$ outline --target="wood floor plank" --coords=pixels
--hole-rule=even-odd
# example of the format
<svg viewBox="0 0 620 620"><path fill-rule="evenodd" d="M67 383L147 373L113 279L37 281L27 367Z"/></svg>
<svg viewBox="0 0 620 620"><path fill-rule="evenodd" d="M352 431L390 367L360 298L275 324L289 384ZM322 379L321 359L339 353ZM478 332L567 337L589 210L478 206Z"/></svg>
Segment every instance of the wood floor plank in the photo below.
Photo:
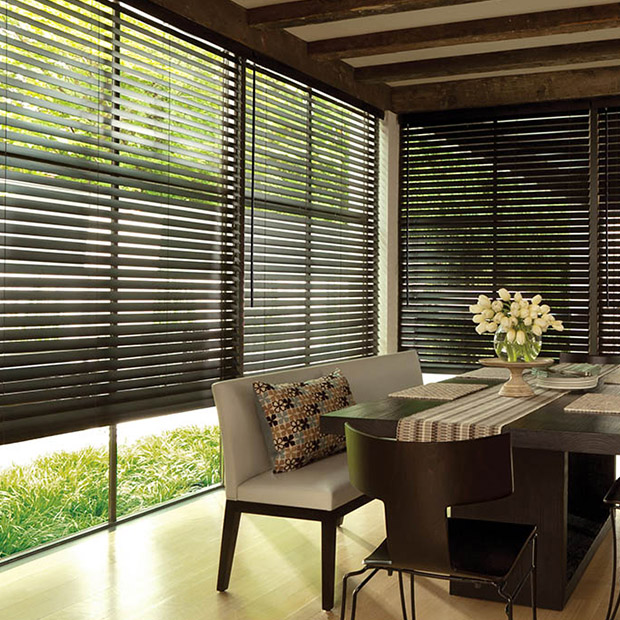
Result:
<svg viewBox="0 0 620 620"><path fill-rule="evenodd" d="M117 527L114 531L103 532L0 569L0 619L9 620L336 620L340 608L340 586L336 594L336 607L328 615L320 610L320 527L317 523L248 515L243 515L229 592L217 593L215 587L224 496L221 490ZM606 610L611 565L610 536L598 551L563 613L541 610L539 620L602 620ZM500 604L449 596L446 582L418 578L416 588L418 618L437 620L500 620L505 617ZM338 536L337 577L359 566L362 559L385 535L381 505L375 501L347 516ZM401 618L396 579L380 573L360 595L358 620ZM530 618L528 608L517 608L514 620Z"/></svg>

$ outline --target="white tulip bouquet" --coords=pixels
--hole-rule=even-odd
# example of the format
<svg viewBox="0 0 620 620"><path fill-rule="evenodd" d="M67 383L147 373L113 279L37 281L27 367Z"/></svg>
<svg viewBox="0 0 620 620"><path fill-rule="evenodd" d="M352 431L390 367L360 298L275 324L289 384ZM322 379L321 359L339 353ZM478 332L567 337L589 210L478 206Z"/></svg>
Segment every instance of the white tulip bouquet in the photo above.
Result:
<svg viewBox="0 0 620 620"><path fill-rule="evenodd" d="M542 334L546 332L548 328L558 331L564 331L563 323L554 317L549 306L545 304L541 305L542 299L541 295L536 295L530 300L525 299L519 292L515 293L513 298L507 289L503 288L498 291L499 298L493 301L485 295L480 295L476 304L469 306L469 310L474 314L473 320L477 334L494 333L494 346L496 354L501 358L510 362L525 361L534 361L540 352Z"/></svg>

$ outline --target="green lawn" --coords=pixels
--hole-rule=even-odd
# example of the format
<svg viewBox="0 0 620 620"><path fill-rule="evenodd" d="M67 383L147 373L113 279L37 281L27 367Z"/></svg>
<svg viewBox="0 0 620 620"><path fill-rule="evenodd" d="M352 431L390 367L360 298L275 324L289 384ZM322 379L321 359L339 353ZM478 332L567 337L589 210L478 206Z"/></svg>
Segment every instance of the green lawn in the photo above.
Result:
<svg viewBox="0 0 620 620"><path fill-rule="evenodd" d="M4 557L106 522L108 506L108 457L106 448L85 448L75 451L64 451L42 456L25 466L13 466L0 471L0 557ZM198 489L210 486L220 481L219 428L190 426L143 438L131 444L118 445L118 491L117 508L118 516L127 515Z"/></svg>

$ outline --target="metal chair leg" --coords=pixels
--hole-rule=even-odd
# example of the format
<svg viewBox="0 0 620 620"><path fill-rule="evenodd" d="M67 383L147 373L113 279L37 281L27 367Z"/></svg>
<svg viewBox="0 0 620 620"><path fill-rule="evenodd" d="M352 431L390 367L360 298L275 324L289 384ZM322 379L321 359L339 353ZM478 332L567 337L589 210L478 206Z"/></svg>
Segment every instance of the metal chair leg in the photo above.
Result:
<svg viewBox="0 0 620 620"><path fill-rule="evenodd" d="M403 620L408 620L406 607L406 603L403 582L402 571L399 570L398 573L399 588L401 605L402 610Z"/></svg>
<svg viewBox="0 0 620 620"><path fill-rule="evenodd" d="M355 620L357 597L360 590L378 573L379 569L374 569L371 574L364 578L356 588L353 592L352 597L352 603L351 620Z"/></svg>
<svg viewBox="0 0 620 620"><path fill-rule="evenodd" d="M616 615L618 608L618 603L620 603L620 595L614 607L614 601L616 585L617 569L617 545L616 522L615 516L616 512L616 508L612 506L610 509L610 514L612 534L612 574L610 595L608 607L606 615L606 620L612 620Z"/></svg>
<svg viewBox="0 0 620 620"><path fill-rule="evenodd" d="M341 614L340 616L341 620L344 620L345 616L346 600L347 585L348 579L352 576L360 575L368 571L370 567L364 567L356 571L352 571L344 575L343 580L343 587L341 607Z"/></svg>
<svg viewBox="0 0 620 620"><path fill-rule="evenodd" d="M410 587L411 609L411 614L412 620L416 620L415 601L415 589L414 574L410 572Z"/></svg>
<svg viewBox="0 0 620 620"><path fill-rule="evenodd" d="M507 619L509 620L513 620L513 604L511 600L506 606L506 611Z"/></svg>
<svg viewBox="0 0 620 620"><path fill-rule="evenodd" d="M537 535L534 535L532 542L532 571L530 574L531 596L532 616L533 620L537 620Z"/></svg>

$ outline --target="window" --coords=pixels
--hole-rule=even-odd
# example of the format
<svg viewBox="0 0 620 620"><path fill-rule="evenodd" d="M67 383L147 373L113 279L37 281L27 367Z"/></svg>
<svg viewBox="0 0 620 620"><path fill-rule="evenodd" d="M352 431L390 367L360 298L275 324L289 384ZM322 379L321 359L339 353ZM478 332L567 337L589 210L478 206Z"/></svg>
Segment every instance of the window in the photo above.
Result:
<svg viewBox="0 0 620 620"><path fill-rule="evenodd" d="M3 200L2 316L3 408L0 436L9 442L137 418L198 408L211 404L210 385L216 380L235 375L238 331L236 296L238 273L237 192L235 135L236 91L235 58L226 52L176 32L126 7L92 0L38 0L31 3L11 2L6 11L6 68L3 99L5 144L2 179L6 184Z"/></svg>
<svg viewBox="0 0 620 620"><path fill-rule="evenodd" d="M568 329L563 333L548 332L544 337L544 354L555 355L560 351L588 352L590 256L590 114L587 104L582 109L515 113L486 111L471 114L408 117L402 127L401 162L401 301L400 346L418 350L425 371L460 370L476 365L477 357L492 355L492 338L475 334L468 307L479 294L495 295L500 286L529 295L540 293Z"/></svg>
<svg viewBox="0 0 620 620"><path fill-rule="evenodd" d="M51 534L41 522L41 536L26 536L10 548L12 553L126 516L220 481L219 429L215 426L211 383L241 374L244 355L244 242L246 263L245 356L247 371L309 364L370 354L375 350L376 118L350 105L254 64L220 47L122 3L103 0L0 0L2 150L0 154L0 231L2 238L0 297L2 384L0 395L0 459L6 459L7 469L0 472L0 494L11 485L16 469L6 456L41 441L46 449L66 440L68 448L41 462L35 453L32 471L53 482L45 467L72 468L62 495L70 494L92 463L91 515ZM19 494L11 490L1 500L19 511ZM15 518L4 534L18 539L22 521ZM98 440L91 446L78 445L83 432ZM21 514L36 533L38 516ZM75 505L66 501L60 508L70 514Z"/></svg>
<svg viewBox="0 0 620 620"><path fill-rule="evenodd" d="M376 345L376 280L375 265L376 243L376 118L256 65L250 65L246 73L245 290L244 368L246 374L374 354Z"/></svg>
<svg viewBox="0 0 620 620"><path fill-rule="evenodd" d="M598 198L598 262L599 266L598 283L594 288L598 293L598 315L597 336L600 354L620 354L620 335L618 328L620 321L620 274L618 261L620 257L620 240L618 233L620 222L620 107L603 107L598 110L597 134L598 142L597 190Z"/></svg>

